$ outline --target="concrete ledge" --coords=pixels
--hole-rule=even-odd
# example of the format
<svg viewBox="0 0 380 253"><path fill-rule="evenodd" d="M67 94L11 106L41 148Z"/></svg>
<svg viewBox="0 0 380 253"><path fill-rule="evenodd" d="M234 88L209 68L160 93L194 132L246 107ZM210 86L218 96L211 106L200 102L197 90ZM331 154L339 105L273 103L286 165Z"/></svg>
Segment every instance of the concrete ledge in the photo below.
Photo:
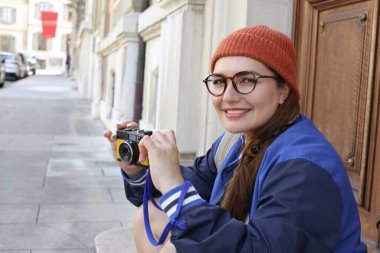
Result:
<svg viewBox="0 0 380 253"><path fill-rule="evenodd" d="M101 233L95 237L95 247L97 253L136 253L136 251L133 239L132 229L128 228L113 228L115 229L108 230Z"/></svg>

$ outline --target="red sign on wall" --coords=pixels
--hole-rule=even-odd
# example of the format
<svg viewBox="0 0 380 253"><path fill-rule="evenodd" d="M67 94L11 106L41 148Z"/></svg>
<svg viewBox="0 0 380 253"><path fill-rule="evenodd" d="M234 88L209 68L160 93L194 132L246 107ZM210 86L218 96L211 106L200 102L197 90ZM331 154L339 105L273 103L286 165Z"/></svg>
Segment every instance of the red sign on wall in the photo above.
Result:
<svg viewBox="0 0 380 253"><path fill-rule="evenodd" d="M58 13L56 12L43 12L45 11L41 12L42 24L43 30L42 34L44 38L54 38L55 36L57 24L57 19Z"/></svg>

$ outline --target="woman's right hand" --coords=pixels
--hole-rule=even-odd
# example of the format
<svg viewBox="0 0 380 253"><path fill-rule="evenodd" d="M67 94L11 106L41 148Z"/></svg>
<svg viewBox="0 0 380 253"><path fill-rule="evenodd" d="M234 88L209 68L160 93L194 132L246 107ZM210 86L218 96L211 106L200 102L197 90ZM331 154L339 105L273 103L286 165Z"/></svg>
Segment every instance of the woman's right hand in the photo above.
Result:
<svg viewBox="0 0 380 253"><path fill-rule="evenodd" d="M114 159L118 165L118 166L122 168L125 173L131 178L132 178L138 175L143 169L144 168L132 165L125 164L117 160L117 150L116 137L116 133L114 133L110 130L108 130L104 132L103 136L109 141L113 155ZM127 128L138 128L138 124L135 122L125 121L125 122L118 124L116 124L116 128L117 130L121 130Z"/></svg>

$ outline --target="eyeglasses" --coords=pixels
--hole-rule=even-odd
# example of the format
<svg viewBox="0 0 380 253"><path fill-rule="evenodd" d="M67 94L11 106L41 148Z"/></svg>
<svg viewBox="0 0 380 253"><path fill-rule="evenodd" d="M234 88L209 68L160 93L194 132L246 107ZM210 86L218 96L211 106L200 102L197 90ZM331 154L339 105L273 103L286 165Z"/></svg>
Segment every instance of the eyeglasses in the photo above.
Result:
<svg viewBox="0 0 380 253"><path fill-rule="evenodd" d="M227 79L231 80L233 86L236 91L241 94L249 94L255 89L257 82L258 78L273 78L278 79L278 77L274 76L262 75L256 72L250 71L244 71L236 73L233 77L227 77L220 74L210 74L207 78L203 80L210 94L214 96L219 96L223 95L227 87Z"/></svg>

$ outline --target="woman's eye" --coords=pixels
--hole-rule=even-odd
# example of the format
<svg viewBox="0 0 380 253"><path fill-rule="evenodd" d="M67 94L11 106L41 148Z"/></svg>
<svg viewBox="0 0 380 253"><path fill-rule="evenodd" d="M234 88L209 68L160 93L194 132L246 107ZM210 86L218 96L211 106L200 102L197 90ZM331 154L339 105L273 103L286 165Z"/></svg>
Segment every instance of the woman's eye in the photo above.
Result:
<svg viewBox="0 0 380 253"><path fill-rule="evenodd" d="M240 83L250 84L251 83L255 83L255 80L253 78L247 77L242 78L240 79Z"/></svg>
<svg viewBox="0 0 380 253"><path fill-rule="evenodd" d="M213 85L217 85L224 84L225 83L224 79L215 79L217 80L213 80L212 83Z"/></svg>

